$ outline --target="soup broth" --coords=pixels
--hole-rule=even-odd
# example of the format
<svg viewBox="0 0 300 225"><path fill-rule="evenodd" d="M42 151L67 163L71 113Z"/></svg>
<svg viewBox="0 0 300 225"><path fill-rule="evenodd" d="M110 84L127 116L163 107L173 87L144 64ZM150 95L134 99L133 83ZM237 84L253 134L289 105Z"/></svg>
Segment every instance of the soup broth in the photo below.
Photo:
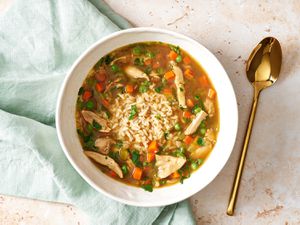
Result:
<svg viewBox="0 0 300 225"><path fill-rule="evenodd" d="M85 153L98 167L102 172L115 179L128 184L141 187L148 191L152 191L154 187L161 187L183 181L187 178L203 164L215 145L219 128L219 122L217 94L204 69L185 51L179 47L159 42L143 42L122 47L113 51L101 58L89 72L78 93L76 108L76 122L77 130L82 147Z"/></svg>

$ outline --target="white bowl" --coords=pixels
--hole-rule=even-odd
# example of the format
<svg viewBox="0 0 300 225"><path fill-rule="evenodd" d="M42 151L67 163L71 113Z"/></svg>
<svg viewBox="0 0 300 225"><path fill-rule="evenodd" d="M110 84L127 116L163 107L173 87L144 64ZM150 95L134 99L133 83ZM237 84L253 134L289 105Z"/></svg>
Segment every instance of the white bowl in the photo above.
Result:
<svg viewBox="0 0 300 225"><path fill-rule="evenodd" d="M223 67L213 54L203 46L197 42L181 34L161 29L151 28L134 28L117 32L103 38L93 45L78 58L67 75L62 85L58 101L56 116L56 124L59 140L67 158L80 175L94 188L101 193L113 199L126 204L137 206L159 206L168 205L186 199L201 190L213 180L225 165L232 151L236 137L238 121L238 115L236 99L234 91L230 81ZM138 42L144 42L147 41L159 41L179 46L193 56L202 66L206 71L210 78L217 92L220 114L220 128L216 144L210 155L201 168L192 174L190 178L186 179L183 184L179 183L171 186L156 189L152 192L147 192L140 188L127 185L113 179L103 173L84 155L77 135L75 123L75 107L78 91L82 84L88 72L101 57L119 47Z"/></svg>

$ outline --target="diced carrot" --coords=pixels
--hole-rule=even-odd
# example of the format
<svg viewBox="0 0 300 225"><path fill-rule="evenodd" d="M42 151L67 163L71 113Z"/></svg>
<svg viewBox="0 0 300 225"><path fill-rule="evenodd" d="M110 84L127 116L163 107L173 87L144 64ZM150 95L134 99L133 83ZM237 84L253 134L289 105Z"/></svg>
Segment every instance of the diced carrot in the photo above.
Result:
<svg viewBox="0 0 300 225"><path fill-rule="evenodd" d="M170 51L170 54L169 52L168 57L172 60L176 60L177 56L178 56L176 52L172 51Z"/></svg>
<svg viewBox="0 0 300 225"><path fill-rule="evenodd" d="M194 107L194 103L192 99L187 99L187 106L191 108Z"/></svg>
<svg viewBox="0 0 300 225"><path fill-rule="evenodd" d="M184 64L190 64L191 63L191 59L187 56L186 55L183 59Z"/></svg>
<svg viewBox="0 0 300 225"><path fill-rule="evenodd" d="M175 75L173 71L169 71L164 74L164 77L166 80L170 80L175 78Z"/></svg>
<svg viewBox="0 0 300 225"><path fill-rule="evenodd" d="M192 115L189 111L184 111L183 113L183 117L187 119L190 119Z"/></svg>
<svg viewBox="0 0 300 225"><path fill-rule="evenodd" d="M212 99L215 97L216 93L213 89L210 88L208 92L208 97Z"/></svg>
<svg viewBox="0 0 300 225"><path fill-rule="evenodd" d="M133 93L134 89L133 85L129 84L128 83L125 87L125 91L128 93Z"/></svg>
<svg viewBox="0 0 300 225"><path fill-rule="evenodd" d="M170 176L171 179L175 179L180 177L180 173L179 175L178 171L174 171L176 172L173 172Z"/></svg>
<svg viewBox="0 0 300 225"><path fill-rule="evenodd" d="M95 87L98 92L103 92L105 90L104 85L103 83L97 83Z"/></svg>
<svg viewBox="0 0 300 225"><path fill-rule="evenodd" d="M160 67L160 63L161 62L157 61L153 63L152 68L155 69L159 68Z"/></svg>
<svg viewBox="0 0 300 225"><path fill-rule="evenodd" d="M84 101L88 101L92 96L92 92L90 91L84 91L83 96L82 94L82 98Z"/></svg>
<svg viewBox="0 0 300 225"><path fill-rule="evenodd" d="M108 100L104 99L102 99L101 102L106 108L110 106L108 105L110 105Z"/></svg>
<svg viewBox="0 0 300 225"><path fill-rule="evenodd" d="M110 176L113 177L117 177L117 175L114 171L110 170L106 173Z"/></svg>
<svg viewBox="0 0 300 225"><path fill-rule="evenodd" d="M168 88L165 88L163 91L164 94L167 95L172 95L173 93L172 94L172 89Z"/></svg>
<svg viewBox="0 0 300 225"><path fill-rule="evenodd" d="M185 144L189 145L190 144L193 142L193 138L190 136L186 136L184 139Z"/></svg>
<svg viewBox="0 0 300 225"><path fill-rule="evenodd" d="M200 85L205 87L208 86L208 82L207 78L203 75L202 74L199 78L198 76L198 81L200 84Z"/></svg>
<svg viewBox="0 0 300 225"><path fill-rule="evenodd" d="M140 180L142 176L142 169L137 167L134 167L132 175L133 178L137 180Z"/></svg>
<svg viewBox="0 0 300 225"><path fill-rule="evenodd" d="M153 153L157 153L159 149L158 148L158 144L156 140L153 140L153 142L152 140L148 146L148 152Z"/></svg>
<svg viewBox="0 0 300 225"><path fill-rule="evenodd" d="M152 61L151 59L148 59L144 61L144 64L147 66L151 65Z"/></svg>
<svg viewBox="0 0 300 225"><path fill-rule="evenodd" d="M147 162L152 162L155 158L155 153L148 152L147 155Z"/></svg>
<svg viewBox="0 0 300 225"><path fill-rule="evenodd" d="M194 78L193 71L189 68L188 68L184 71L184 75L188 80L192 80Z"/></svg>

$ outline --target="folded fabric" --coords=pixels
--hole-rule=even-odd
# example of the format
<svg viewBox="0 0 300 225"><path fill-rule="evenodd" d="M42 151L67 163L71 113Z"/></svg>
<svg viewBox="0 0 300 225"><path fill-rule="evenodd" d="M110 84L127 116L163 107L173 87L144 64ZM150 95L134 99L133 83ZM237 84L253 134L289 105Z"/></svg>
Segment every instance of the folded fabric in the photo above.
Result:
<svg viewBox="0 0 300 225"><path fill-rule="evenodd" d="M113 13L110 8L101 1L94 1L90 2L85 0L15 0L12 6L5 14L0 16L0 177L0 193L44 200L71 203L82 209L90 216L91 224L195 224L189 205L187 201L165 207L156 207L152 208L134 207L122 204L103 196L87 184L71 166L60 147L54 126L57 95L61 83L67 71L79 55L88 47L100 38L122 28L129 27L129 23L121 17Z"/></svg>

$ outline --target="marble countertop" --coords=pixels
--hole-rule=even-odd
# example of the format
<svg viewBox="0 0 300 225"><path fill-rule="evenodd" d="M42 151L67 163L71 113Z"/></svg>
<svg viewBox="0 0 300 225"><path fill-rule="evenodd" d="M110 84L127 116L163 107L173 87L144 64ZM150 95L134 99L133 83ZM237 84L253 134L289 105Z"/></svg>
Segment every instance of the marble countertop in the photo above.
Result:
<svg viewBox="0 0 300 225"><path fill-rule="evenodd" d="M118 13L125 17L136 26L151 26L169 29L182 33L198 41L212 51L224 66L231 79L237 96L239 111L239 128L236 143L232 154L226 166L213 182L200 192L189 198L198 224L245 224L253 225L282 224L287 225L300 223L300 88L300 57L299 53L300 45L300 1L296 0L277 1L239 0L224 1L184 0L147 1L133 0L107 0L108 4ZM226 215L227 203L240 151L250 109L253 91L245 75L245 62L252 49L265 36L273 36L279 39L282 45L283 55L283 64L280 78L274 86L264 91L261 96L252 135L236 208L236 214L233 218ZM6 225L23 224L86 224L87 219L85 215L73 206L18 198L7 196L0 196L0 224ZM0 12L10 5L11 0L3 0L0 4Z"/></svg>

